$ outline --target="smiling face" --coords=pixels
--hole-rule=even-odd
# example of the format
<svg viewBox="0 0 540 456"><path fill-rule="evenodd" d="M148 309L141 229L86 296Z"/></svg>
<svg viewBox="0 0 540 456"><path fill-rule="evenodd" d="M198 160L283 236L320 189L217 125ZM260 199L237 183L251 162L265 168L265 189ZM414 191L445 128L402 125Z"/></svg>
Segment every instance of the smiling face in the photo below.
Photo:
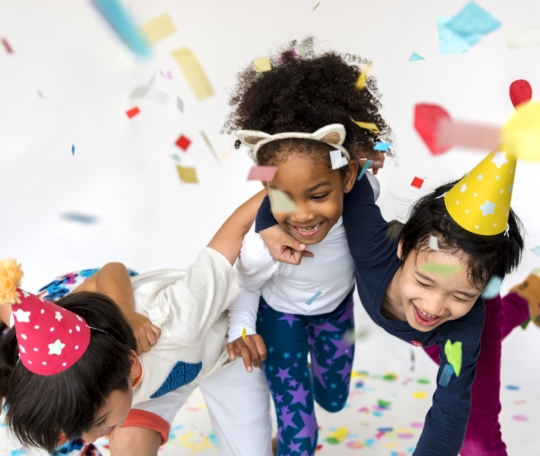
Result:
<svg viewBox="0 0 540 456"><path fill-rule="evenodd" d="M297 240L305 244L315 244L321 242L326 236L331 228L339 219L343 210L343 197L345 193L351 190L356 176L357 166L356 161L351 161L344 177L340 170L333 170L324 163L317 161L305 154L296 154L292 151L284 151L287 157L274 164L278 168L273 180L269 183L269 187L285 192L298 208L297 212L289 214L280 212L274 212L274 216L280 225Z"/></svg>
<svg viewBox="0 0 540 456"><path fill-rule="evenodd" d="M468 281L468 267L466 255L447 252L441 250L437 251L423 248L409 254L405 260L401 269L398 284L400 300L406 320L414 329L424 332L431 331L445 322L461 318L469 312L482 292ZM454 268L458 272L448 275L443 275L423 270L425 263L434 263L450 269ZM401 256L401 245L398 250L398 255Z"/></svg>

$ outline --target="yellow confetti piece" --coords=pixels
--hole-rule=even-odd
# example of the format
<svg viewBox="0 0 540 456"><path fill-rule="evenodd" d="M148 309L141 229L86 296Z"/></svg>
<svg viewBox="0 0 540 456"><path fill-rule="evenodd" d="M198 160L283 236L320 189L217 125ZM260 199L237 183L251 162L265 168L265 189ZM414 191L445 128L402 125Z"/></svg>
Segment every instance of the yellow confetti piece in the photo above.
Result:
<svg viewBox="0 0 540 456"><path fill-rule="evenodd" d="M198 183L197 175L196 170L194 167L186 167L178 165L177 166L177 170L180 180L185 183Z"/></svg>
<svg viewBox="0 0 540 456"><path fill-rule="evenodd" d="M519 158L530 161L540 161L540 102L523 103L517 106L516 110L504 126L502 132L503 148Z"/></svg>
<svg viewBox="0 0 540 456"><path fill-rule="evenodd" d="M203 69L195 56L189 48L182 48L172 52L172 55L180 67L196 98L200 101L214 94L213 89Z"/></svg>
<svg viewBox="0 0 540 456"><path fill-rule="evenodd" d="M258 72L263 72L270 71L271 69L271 63L269 58L258 58L260 59L255 59L253 63L255 71Z"/></svg>
<svg viewBox="0 0 540 456"><path fill-rule="evenodd" d="M275 189L269 188L268 191L271 202L272 212L294 213L298 210L295 204L289 197L289 196L279 189Z"/></svg>
<svg viewBox="0 0 540 456"><path fill-rule="evenodd" d="M375 123L365 122L355 121L355 120L351 118L351 119L355 124L361 128L366 129L373 132L374 133L379 135L380 131Z"/></svg>
<svg viewBox="0 0 540 456"><path fill-rule="evenodd" d="M140 30L146 38L150 43L155 43L176 32L177 30L168 13L165 13L152 20L147 22L140 27Z"/></svg>
<svg viewBox="0 0 540 456"><path fill-rule="evenodd" d="M194 432L190 432L180 437L181 440L184 441L188 440L190 438L196 434Z"/></svg>
<svg viewBox="0 0 540 456"><path fill-rule="evenodd" d="M418 399L423 399L427 397L427 394L424 392L413 392L412 395L413 398Z"/></svg>
<svg viewBox="0 0 540 456"><path fill-rule="evenodd" d="M461 266L457 266L445 265L431 262L427 262L422 265L421 270L425 272L431 273L447 277L455 274L461 270Z"/></svg>
<svg viewBox="0 0 540 456"><path fill-rule="evenodd" d="M365 86L368 76L368 74L371 68L372 64L368 63L361 72L358 78L356 83L356 87L358 90L362 90Z"/></svg>
<svg viewBox="0 0 540 456"><path fill-rule="evenodd" d="M241 335L244 342L246 340L246 336L247 332L245 326L242 331L242 334Z"/></svg>
<svg viewBox="0 0 540 456"><path fill-rule="evenodd" d="M458 341L453 343L449 340L447 340L444 349L448 362L452 366L457 377L459 376L461 370L462 362L462 342Z"/></svg>
<svg viewBox="0 0 540 456"><path fill-rule="evenodd" d="M393 443L388 443L384 445L384 448L390 448L398 446L398 442L391 442Z"/></svg>

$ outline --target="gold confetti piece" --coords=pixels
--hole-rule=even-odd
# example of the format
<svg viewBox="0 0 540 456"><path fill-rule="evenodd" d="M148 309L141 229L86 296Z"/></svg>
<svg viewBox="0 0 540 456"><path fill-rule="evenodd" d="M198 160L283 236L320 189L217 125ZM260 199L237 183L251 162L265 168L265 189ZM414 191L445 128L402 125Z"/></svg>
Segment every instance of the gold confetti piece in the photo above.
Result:
<svg viewBox="0 0 540 456"><path fill-rule="evenodd" d="M371 68L372 64L373 63L367 63L362 71L359 76L356 83L356 87L358 90L362 90L365 86L368 76L368 74Z"/></svg>
<svg viewBox="0 0 540 456"><path fill-rule="evenodd" d="M176 32L177 30L168 13L165 13L152 20L147 22L140 27L140 30L147 40L151 43L155 43Z"/></svg>
<svg viewBox="0 0 540 456"><path fill-rule="evenodd" d="M268 191L270 197L272 210L273 212L294 213L297 211L297 208L293 201L289 197L289 196L279 189L275 189L269 188Z"/></svg>
<svg viewBox="0 0 540 456"><path fill-rule="evenodd" d="M206 134L203 130L200 130L200 133L209 150L210 150L212 154L218 163L221 164L221 162L218 155L209 139Z"/></svg>
<svg viewBox="0 0 540 456"><path fill-rule="evenodd" d="M193 92L198 101L200 101L214 94L213 89L203 69L195 56L189 48L182 48L172 52L173 57L179 65Z"/></svg>
<svg viewBox="0 0 540 456"><path fill-rule="evenodd" d="M247 332L245 326L242 331L242 334L241 335L244 342L245 342L246 338L246 334Z"/></svg>
<svg viewBox="0 0 540 456"><path fill-rule="evenodd" d="M254 68L256 72L263 72L270 71L271 69L271 63L269 58L258 58L260 59L255 59L253 63L254 64Z"/></svg>
<svg viewBox="0 0 540 456"><path fill-rule="evenodd" d="M421 270L425 272L431 273L447 277L455 274L461 270L461 266L454 266L435 263L427 262L422 265Z"/></svg>
<svg viewBox="0 0 540 456"><path fill-rule="evenodd" d="M196 173L196 169L193 167L185 167L178 165L177 166L177 170L180 180L185 183L198 183L197 175Z"/></svg>
<svg viewBox="0 0 540 456"><path fill-rule="evenodd" d="M320 4L320 2L319 2L314 6L313 11L315 11L317 9Z"/></svg>
<svg viewBox="0 0 540 456"><path fill-rule="evenodd" d="M412 392L412 397L416 399L423 399L427 397L427 394L424 392L414 392L413 394Z"/></svg>
<svg viewBox="0 0 540 456"><path fill-rule="evenodd" d="M380 132L376 124L375 123L365 122L355 121L355 120L351 118L352 121L361 128L371 131L376 134L379 134Z"/></svg>

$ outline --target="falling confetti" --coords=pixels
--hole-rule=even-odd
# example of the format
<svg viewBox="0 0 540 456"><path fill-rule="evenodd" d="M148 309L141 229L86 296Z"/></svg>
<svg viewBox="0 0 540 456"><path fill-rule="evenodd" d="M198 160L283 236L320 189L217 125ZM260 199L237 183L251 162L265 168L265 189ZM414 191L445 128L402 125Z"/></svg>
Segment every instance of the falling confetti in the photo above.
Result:
<svg viewBox="0 0 540 456"><path fill-rule="evenodd" d="M126 112L127 117L131 119L132 118L140 113L140 109L137 107L135 107L127 111Z"/></svg>
<svg viewBox="0 0 540 456"><path fill-rule="evenodd" d="M391 146L391 143L379 142L374 146L373 150L379 151L384 153L385 151L386 153Z"/></svg>
<svg viewBox="0 0 540 456"><path fill-rule="evenodd" d="M248 175L247 180L257 180L269 182L272 181L277 171L277 167L273 166L253 166L250 170Z"/></svg>
<svg viewBox="0 0 540 456"><path fill-rule="evenodd" d="M270 71L271 69L271 63L269 58L258 58L260 59L255 59L253 63L255 71L258 72L263 72Z"/></svg>
<svg viewBox="0 0 540 456"><path fill-rule="evenodd" d="M368 130L376 134L380 134L380 131L375 123L367 122L356 121L353 119L351 119L355 124L361 128Z"/></svg>
<svg viewBox="0 0 540 456"><path fill-rule="evenodd" d="M180 165L177 165L177 172L181 182L188 183L198 183L198 180L196 170L194 167L184 167Z"/></svg>
<svg viewBox="0 0 540 456"><path fill-rule="evenodd" d="M177 140L175 143L177 146L185 152L186 152L189 147L191 144L191 140L186 137L186 136L182 134Z"/></svg>
<svg viewBox="0 0 540 456"><path fill-rule="evenodd" d="M2 43L7 53L12 54L13 54L13 50L10 45L8 41L6 39L2 38Z"/></svg>
<svg viewBox="0 0 540 456"><path fill-rule="evenodd" d="M516 391L520 389L520 387L516 385L508 385L507 384L506 389Z"/></svg>
<svg viewBox="0 0 540 456"><path fill-rule="evenodd" d="M410 57L408 62L417 61L425 60L425 58L418 54L414 52L413 52Z"/></svg>
<svg viewBox="0 0 540 456"><path fill-rule="evenodd" d="M438 241L437 237L430 235L429 240L429 248L432 250L438 251L439 250Z"/></svg>
<svg viewBox="0 0 540 456"><path fill-rule="evenodd" d="M72 143L72 146L71 151L72 155L74 155L75 151L75 147Z"/></svg>
<svg viewBox="0 0 540 456"><path fill-rule="evenodd" d="M540 246L536 246L538 247L535 247L529 250L531 250L531 252L532 252L538 256L540 256Z"/></svg>
<svg viewBox="0 0 540 456"><path fill-rule="evenodd" d="M198 60L191 50L185 47L172 52L172 56L176 60L191 88L197 100L201 101L214 94L213 89L203 69Z"/></svg>
<svg viewBox="0 0 540 456"><path fill-rule="evenodd" d="M182 113L184 113L184 104L182 99L178 96L177 97L177 109Z"/></svg>
<svg viewBox="0 0 540 456"><path fill-rule="evenodd" d="M424 179L418 177L414 177L414 178L410 185L416 188L421 189L422 186L424 182Z"/></svg>
<svg viewBox="0 0 540 456"><path fill-rule="evenodd" d="M271 202L272 212L294 213L298 210L295 204L286 193L278 189L269 188L268 191Z"/></svg>
<svg viewBox="0 0 540 456"><path fill-rule="evenodd" d="M97 222L98 218L94 216L78 213L73 212L69 212L67 213L63 213L62 215L62 219L72 221L85 224L92 224Z"/></svg>
<svg viewBox="0 0 540 456"><path fill-rule="evenodd" d="M214 147L213 146L205 132L201 129L200 133L203 140L215 159L220 165L221 163L221 162Z"/></svg>
<svg viewBox="0 0 540 456"><path fill-rule="evenodd" d="M168 13L165 13L152 20L147 22L140 27L140 30L147 40L149 42L153 44L167 37L176 32L176 28L173 22Z"/></svg>
<svg viewBox="0 0 540 456"><path fill-rule="evenodd" d="M491 299L499 295L501 285L502 285L502 280L503 279L497 276L492 276L494 277L491 277L486 286L482 294L482 297L486 299Z"/></svg>
<svg viewBox="0 0 540 456"><path fill-rule="evenodd" d="M423 399L427 397L427 394L424 392L413 392L412 395L413 398L418 399Z"/></svg>
<svg viewBox="0 0 540 456"><path fill-rule="evenodd" d="M313 11L315 11L317 9L320 4L320 2L319 2L314 6Z"/></svg>
<svg viewBox="0 0 540 456"><path fill-rule="evenodd" d="M364 175L372 164L374 162L371 160L367 160L362 167L362 168L357 178L357 181L359 181Z"/></svg>
<svg viewBox="0 0 540 456"><path fill-rule="evenodd" d="M246 334L247 332L245 326L242 331L242 332L241 336L244 342L245 342L246 338Z"/></svg>

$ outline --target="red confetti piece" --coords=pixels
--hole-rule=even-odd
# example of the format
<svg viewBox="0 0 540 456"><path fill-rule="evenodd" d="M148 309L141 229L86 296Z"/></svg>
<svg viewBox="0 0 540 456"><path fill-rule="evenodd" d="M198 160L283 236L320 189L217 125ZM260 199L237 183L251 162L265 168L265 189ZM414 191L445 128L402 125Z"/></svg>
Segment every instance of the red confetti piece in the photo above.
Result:
<svg viewBox="0 0 540 456"><path fill-rule="evenodd" d="M6 39L2 38L2 40L1 40L4 47L9 54L13 54L13 50L10 45Z"/></svg>
<svg viewBox="0 0 540 456"><path fill-rule="evenodd" d="M181 135L178 139L175 144L185 152L189 147L191 143L191 140L186 137L187 136Z"/></svg>
<svg viewBox="0 0 540 456"><path fill-rule="evenodd" d="M429 104L417 104L415 107L414 122L414 126L418 133L421 137L432 154L436 155L441 154L449 150L451 146L439 144L438 138L439 122L444 119L451 121L450 116L445 109L437 105Z"/></svg>
<svg viewBox="0 0 540 456"><path fill-rule="evenodd" d="M421 188L424 182L424 179L418 177L414 177L413 182L412 180L411 186L415 187L419 189ZM415 342L416 341L411 341L411 343Z"/></svg>
<svg viewBox="0 0 540 456"><path fill-rule="evenodd" d="M130 119L132 118L138 114L140 113L140 109L137 107L135 107L131 109L127 111L126 110L126 114Z"/></svg>
<svg viewBox="0 0 540 456"><path fill-rule="evenodd" d="M510 97L512 103L514 107L516 107L521 104L530 102L532 98L532 88L529 82L525 80L521 79L512 82L509 89Z"/></svg>

